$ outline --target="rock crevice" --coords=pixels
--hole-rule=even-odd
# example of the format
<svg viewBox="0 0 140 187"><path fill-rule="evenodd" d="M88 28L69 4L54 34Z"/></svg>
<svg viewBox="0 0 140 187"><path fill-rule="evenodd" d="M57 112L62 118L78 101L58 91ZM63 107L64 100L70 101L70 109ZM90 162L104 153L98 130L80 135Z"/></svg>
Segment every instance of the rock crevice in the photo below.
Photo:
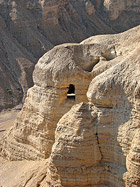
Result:
<svg viewBox="0 0 140 187"><path fill-rule="evenodd" d="M79 44L65 44L55 47L44 55L39 61L35 67L33 76L34 86L28 90L27 98L23 107L16 120L15 124L5 136L3 139L2 151L2 155L10 160L47 160L46 178L40 182L40 186L58 187L63 186L116 186L114 187L140 185L140 179L139 166L140 160L139 137L140 107L139 94L140 66L139 62L140 54L140 39L139 34L140 30L140 26L123 33L114 35L104 35L92 37ZM113 58L109 60L106 58L101 60L102 54L106 49L113 49L115 50ZM91 72L86 70L93 62L93 58L99 56L99 62L95 64ZM67 96L71 93L75 95L74 99Z"/></svg>

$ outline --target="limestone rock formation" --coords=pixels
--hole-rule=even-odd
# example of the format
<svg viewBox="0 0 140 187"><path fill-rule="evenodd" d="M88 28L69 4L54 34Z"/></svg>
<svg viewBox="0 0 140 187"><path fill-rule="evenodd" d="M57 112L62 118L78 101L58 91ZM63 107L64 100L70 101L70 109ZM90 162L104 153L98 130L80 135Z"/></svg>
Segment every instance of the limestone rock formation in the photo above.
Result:
<svg viewBox="0 0 140 187"><path fill-rule="evenodd" d="M28 90L27 97L23 108L17 118L15 124L5 136L2 143L1 150L1 154L9 160L42 160L48 158L48 165L46 171L46 175L39 184L43 187L82 186L104 186L117 187L124 186L131 187L140 185L140 155L139 127L140 119L140 52L140 39L139 35L140 31L140 26L120 34L110 35L103 35L91 37L79 44L65 44L55 47L44 55L37 64L33 76L34 86Z"/></svg>
<svg viewBox="0 0 140 187"><path fill-rule="evenodd" d="M122 50L121 61L116 62L112 59L107 63L114 63L111 68L106 67L103 72L94 78L91 82L87 93L89 104L83 103L76 105L66 114L62 118L57 125L57 128L55 134L55 140L49 160L49 166L46 181L47 186L85 186L92 185L103 186L107 185L120 187L121 186L139 186L140 184L140 136L139 132L140 128L139 125L140 113L139 106L140 102L139 97L139 86L140 72L139 53L140 45L132 49L129 45L129 53L127 50L127 56L123 56L123 52L126 53L123 40L118 49ZM125 42L135 42L133 40L136 36L130 41L129 38L132 33L138 33L139 27L135 29L114 37L109 37L108 42L111 43L117 39L118 41L126 36L128 40ZM90 42L90 44L99 41L107 40L108 36L97 36L89 39L82 44ZM92 68L95 71L100 62ZM118 51L116 46L116 53ZM140 41L135 41L136 43Z"/></svg>
<svg viewBox="0 0 140 187"><path fill-rule="evenodd" d="M0 55L1 59L0 64L0 110L17 105L21 100L24 94L24 99L28 88L33 85L32 74L35 64L41 56L55 45L67 42L79 42L86 38L96 34L114 33L126 30L139 24L140 24L139 14L140 10L139 0L135 1L127 0L103 0L105 1L97 0L81 0L77 1L73 0L0 0Z"/></svg>
<svg viewBox="0 0 140 187"><path fill-rule="evenodd" d="M87 102L86 94L89 84L92 78L92 73L87 71L98 61L93 57L88 54L89 58L89 62L85 65L84 63L86 60L87 52L90 53L91 52L88 48L88 46L83 47L77 44L73 45L69 44L56 47L44 55L39 61L35 68L33 78L35 85L29 89L25 103L22 110L18 116L13 129L9 132L8 139L8 143L6 139L6 141L4 153L8 158L12 160L31 159L35 160L36 159L47 158L50 154L52 146L54 142L54 132L58 121L73 105L82 101ZM78 60L78 58L84 59L82 61ZM84 52L85 50L85 54L81 54ZM28 143L28 148L26 146Z"/></svg>
<svg viewBox="0 0 140 187"><path fill-rule="evenodd" d="M57 125L57 128L55 134L55 143L54 143L48 165L49 165L47 172L46 183L49 186L75 186L102 185L106 185L104 184L115 186L118 182L118 186L123 186L122 174L125 170L122 165L116 162L114 158L118 154L114 150L114 156L111 150L114 143L109 142L109 133L112 139L112 133L100 132L100 126L103 125L98 123L99 114L101 114L101 110L95 107L94 105L85 103L81 103L72 107L70 111L62 117Z"/></svg>
<svg viewBox="0 0 140 187"><path fill-rule="evenodd" d="M126 186L132 186L132 184L134 184L138 186L140 185L140 130L139 128L134 136L129 154L127 156L126 161L126 165L128 172L126 174L126 178L127 178L126 182Z"/></svg>

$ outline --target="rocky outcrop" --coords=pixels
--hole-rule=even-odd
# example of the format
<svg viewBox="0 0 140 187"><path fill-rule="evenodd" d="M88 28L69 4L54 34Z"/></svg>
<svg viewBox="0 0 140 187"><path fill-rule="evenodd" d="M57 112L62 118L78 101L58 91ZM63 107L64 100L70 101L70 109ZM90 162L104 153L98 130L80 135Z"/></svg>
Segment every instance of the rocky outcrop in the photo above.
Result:
<svg viewBox="0 0 140 187"><path fill-rule="evenodd" d="M115 0L111 1L105 0L106 1L94 0L82 0L78 1L70 0L27 0L11 0L7 1L1 0L0 5L0 55L1 59L0 64L0 91L1 95L0 100L0 110L11 107L18 104L22 100L23 96L26 97L26 93L29 87L33 86L32 75L35 64L41 56L55 45L68 42L80 42L84 39L93 35L99 34L114 33L126 30L140 23L139 14L140 11L139 0L135 1L125 0L121 1Z"/></svg>
<svg viewBox="0 0 140 187"><path fill-rule="evenodd" d="M83 47L77 44L78 45L63 45L59 47L56 47L44 55L39 61L35 68L33 77L35 85L29 89L25 103L21 112L17 118L15 124L14 129L10 131L8 136L9 138L8 143L6 139L6 141L4 154L8 156L8 158L12 160L31 159L36 159L47 158L50 154L52 146L54 142L54 134L58 120L70 109L73 105L82 101L87 101L86 94L89 84L92 78L92 74L88 71L96 62L93 56L86 65L84 65L86 58L82 57L82 52L88 50L89 54L90 52L87 46ZM74 60L76 55L83 59L83 61ZM93 62L90 61L93 57ZM26 146L28 143L28 149Z"/></svg>
<svg viewBox="0 0 140 187"><path fill-rule="evenodd" d="M139 71L140 67L139 60L139 45L125 57L121 56L122 60L115 64L113 66L94 78L90 84L87 94L89 102L89 104L83 103L76 105L66 114L60 119L55 132L55 140L49 160L49 165L46 183L49 186L86 186L90 185L105 186L127 186L140 185L140 158L139 156L140 152L139 145L140 147L139 136L139 119L140 115L139 106L139 81L140 75ZM98 38L94 37L82 43L94 43ZM128 39L130 34L128 31L127 33ZM97 64L93 69L95 72ZM111 63L115 60L112 60L107 63ZM101 37L105 40L107 37ZM122 49L120 45L119 49Z"/></svg>
<svg viewBox="0 0 140 187"><path fill-rule="evenodd" d="M140 2L139 0L134 1L128 0L122 0L124 1L116 0L104 0L104 6L107 12L108 12L109 18L110 21L121 20L122 18L120 17L123 17L123 18L124 20L124 17L127 13L131 11L133 12L133 16L137 14L140 10L140 7L138 5ZM132 19L132 15L130 12L131 15L128 14L128 17L126 23L124 27L128 26L132 20L129 20L131 16ZM135 23L138 20L135 18L133 18L134 20ZM120 27L116 28L121 30L123 28L118 28ZM122 14L125 14L123 16L122 15Z"/></svg>
<svg viewBox="0 0 140 187"><path fill-rule="evenodd" d="M139 186L140 184L140 129L137 129L136 134L135 134L133 139L132 142L130 151L128 155L127 156L126 161L126 165L128 172L126 174L126 186L130 186L135 185Z"/></svg>
<svg viewBox="0 0 140 187"><path fill-rule="evenodd" d="M131 27L132 27L132 23L133 21L133 26L136 26L138 24L139 20L139 18L137 18L138 14L139 10L140 12L140 8L139 6L140 0L133 1L129 0L122 0L124 1L118 0L104 0L104 10L107 12L110 23L111 24L113 29L120 32L121 31L125 30Z"/></svg>
<svg viewBox="0 0 140 187"><path fill-rule="evenodd" d="M23 108L18 116L14 126L10 130L3 139L2 150L1 154L10 160L42 160L48 158L48 165L46 171L46 176L40 181L40 186L58 186L114 186L118 187L123 186L139 186L140 182L139 163L140 163L139 150L139 131L140 109L140 102L139 98L140 94L140 66L139 62L140 38L139 39L140 26L120 34L95 36L88 39L79 44L65 44L55 47L44 55L39 61L35 68L33 76L34 86L28 90L27 97Z"/></svg>
<svg viewBox="0 0 140 187"><path fill-rule="evenodd" d="M104 126L104 135L100 129L102 125L98 123L99 114L101 114L101 110L97 108L91 104L81 103L72 107L70 111L62 117L57 125L57 128L55 134L55 142L53 146L51 155L49 159L46 182L47 186L72 186L105 185L105 184L113 186L124 186L124 183L122 179L122 175L125 170L121 164L118 159L120 155L117 156L117 145L114 149L114 153L112 150L112 146L114 146L114 142L110 142L109 137L109 133L112 140L111 132L106 134ZM116 160L114 159L116 156Z"/></svg>

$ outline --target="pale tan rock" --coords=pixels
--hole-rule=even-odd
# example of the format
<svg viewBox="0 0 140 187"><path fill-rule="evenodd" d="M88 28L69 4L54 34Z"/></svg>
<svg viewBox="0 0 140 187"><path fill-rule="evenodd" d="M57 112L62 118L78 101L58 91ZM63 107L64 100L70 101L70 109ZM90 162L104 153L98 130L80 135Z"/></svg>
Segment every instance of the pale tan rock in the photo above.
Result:
<svg viewBox="0 0 140 187"><path fill-rule="evenodd" d="M140 30L140 26L120 34L91 37L79 44L65 44L55 47L41 58L35 68L33 78L34 82L34 86L29 89L24 106L17 118L15 125L3 139L2 151L2 155L11 160L36 160L48 158L48 166L46 172L46 177L41 181L40 186L58 186L109 186L113 187L134 186L139 185L139 137L140 103L140 66L139 62L140 56L140 39L139 34ZM70 98L68 93L69 85L74 85L75 89Z"/></svg>
<svg viewBox="0 0 140 187"><path fill-rule="evenodd" d="M46 160L44 161L13 161L13 162L2 160L0 157L0 185L3 187L21 187L25 186L28 187L32 187L39 186L41 182L44 178L46 175L47 166L47 162Z"/></svg>
<svg viewBox="0 0 140 187"><path fill-rule="evenodd" d="M118 185L123 187L123 182L119 176L113 176L113 172L119 172L120 168L118 168L117 164L113 163L108 164L107 162L102 162L103 158L102 152L99 141L98 136L98 127L97 123L98 117L98 109L93 105L85 103L81 103L72 107L70 111L61 118L57 125L57 128L55 134L55 142L52 149L51 155L48 162L49 168L48 166L46 181L49 186L82 186L95 185L106 184L104 183L115 185L119 180ZM113 179L112 184L109 178L112 177ZM114 171L110 171L114 169Z"/></svg>
<svg viewBox="0 0 140 187"><path fill-rule="evenodd" d="M88 37L94 34L101 33L106 33L110 32L110 28L101 20L94 17L94 7L93 3L89 1L87 5L83 0L80 2L71 2L67 0L58 0L60 1L52 0L47 1L35 0L14 0L16 1L11 0L7 1L1 0L0 3L0 13L1 11L0 20L0 56L1 60L0 67L0 110L13 107L21 102L23 97L25 98L28 89L33 86L32 75L33 70L35 65L40 57L46 52L51 49L54 45L63 43L68 42L79 42ZM96 19L98 29L93 25ZM83 16L86 21L81 21ZM94 18L92 22L90 17ZM77 14L77 8L79 12ZM101 31L102 27L104 29Z"/></svg>
<svg viewBox="0 0 140 187"><path fill-rule="evenodd" d="M110 66L105 66L100 74L95 77L90 84L87 94L90 104L86 106L94 105L91 109L87 108L85 111L79 112L77 109L84 105L82 103L73 107L68 113L64 115L57 125L55 143L53 146L51 155L49 159L48 178L45 179L49 186L76 186L101 185L105 186L105 184L113 186L139 186L140 171L139 164L139 121L140 117L139 113L140 109L139 104L139 84L140 74L139 53L140 45L133 47L133 42L137 42L136 35L132 38L131 32L138 33L139 27L127 32L119 35L107 37L109 36L94 37L82 43L91 44L98 40L101 44L105 39L111 46L114 42L118 48L115 48L117 54L117 49L122 50L121 58L120 56L117 61L116 59L109 60ZM84 121L89 128L91 123L86 121L87 117L84 115L89 111L95 113L96 118L93 117L92 125L96 127L96 133L101 157L100 162L95 166L86 168L86 164L88 153L84 147L82 156L86 159L78 165L80 158L81 150L74 156L79 147L83 145L81 141L78 145L74 140L78 137L78 132L82 132L83 128L81 127ZM94 66L93 70L94 72L99 63L107 64L106 60L100 62ZM93 144L94 154L97 154L96 145ZM93 163L96 159L92 156L91 163ZM74 152L73 149L74 146L78 147ZM75 123L81 130L81 131L76 128ZM85 173L81 171L83 166ZM77 163L77 157L77 154L79 159ZM71 165L69 164L69 160L71 160ZM88 177L86 177L86 172L88 173ZM128 40L125 41L126 35ZM129 40L130 44L128 47L128 42ZM119 61L120 57L122 61ZM79 116L81 117L79 122ZM71 142L73 143L71 147ZM100 38L104 39L100 40Z"/></svg>
<svg viewBox="0 0 140 187"><path fill-rule="evenodd" d="M131 148L128 155L127 154L126 162L126 166L128 171L127 175L126 186L132 186L132 184L138 185L139 187L140 183L140 130L139 128L133 138Z"/></svg>
<svg viewBox="0 0 140 187"><path fill-rule="evenodd" d="M19 114L16 121L14 126L9 133L5 140L3 154L12 160L31 159L36 160L34 159L47 158L50 154L52 146L54 142L54 132L58 121L73 105L82 101L86 102L87 100L86 93L90 82L92 78L92 73L87 71L96 63L90 61L85 65L87 53L81 54L85 51L88 50L88 46L74 45L64 45L56 47L44 55L39 61L35 68L33 77L35 85L29 89L25 103L22 110ZM69 89L69 85L74 85L75 92L73 96L66 95ZM78 54L82 60L81 62L78 58Z"/></svg>
<svg viewBox="0 0 140 187"><path fill-rule="evenodd" d="M140 19L139 15L140 11L140 1L138 0L90 0L33 0L0 0L0 57L1 61L0 66L0 110L10 108L18 104L25 99L27 91L33 85L32 74L35 65L40 57L55 45L70 42L79 42L88 37L99 34L117 33L128 29L140 24Z"/></svg>

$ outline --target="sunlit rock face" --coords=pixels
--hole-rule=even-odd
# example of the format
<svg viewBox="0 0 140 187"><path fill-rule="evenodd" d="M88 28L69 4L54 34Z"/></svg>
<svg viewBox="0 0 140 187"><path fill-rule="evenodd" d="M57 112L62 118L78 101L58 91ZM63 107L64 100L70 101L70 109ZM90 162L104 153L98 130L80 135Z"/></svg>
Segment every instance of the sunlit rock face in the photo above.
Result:
<svg viewBox="0 0 140 187"><path fill-rule="evenodd" d="M11 160L32 159L34 160L37 159L47 158L50 154L52 146L54 142L54 132L58 121L73 105L82 101L86 102L87 100L86 93L88 89L88 86L93 76L91 72L89 71L93 66L95 62L89 61L85 67L83 63L85 62L84 54L86 57L87 53L83 54L80 52L89 48L83 46L77 45L73 45L69 44L56 47L44 55L39 61L35 68L33 78L34 82L34 86L28 90L27 99L26 97L25 103L22 110L18 116L16 120L15 125L9 133L8 137L6 138L4 154ZM84 56L81 56L82 62L74 59L75 55L80 53Z"/></svg>
<svg viewBox="0 0 140 187"><path fill-rule="evenodd" d="M0 0L0 55L1 59L0 66L0 91L1 95L0 100L0 110L10 108L20 103L23 98L24 101L28 89L33 86L32 75L35 65L41 56L56 45L68 42L80 42L84 39L97 34L117 33L128 29L140 24L140 19L139 15L140 11L140 1L122 0L123 1L117 0L81 0L77 1L73 0L6 0Z"/></svg>
<svg viewBox="0 0 140 187"><path fill-rule="evenodd" d="M139 82L140 74L139 53L138 53L140 46L138 46L127 55L129 56L120 57L123 59L109 68L105 71L97 75L90 83L87 95L89 103L81 103L72 107L70 111L63 116L59 121L55 133L55 140L49 160L49 166L47 172L47 176L43 184L47 184L49 186L86 186L90 185L97 186L139 186L140 182L139 163L139 121L140 117L139 98ZM98 40L97 38L93 37L82 43L94 42ZM99 66L100 61L98 64L94 66L93 71ZM101 38L105 41L105 36ZM102 65L106 63L102 61ZM127 32L128 36L131 34ZM114 59L109 62L112 63Z"/></svg>
<svg viewBox="0 0 140 187"><path fill-rule="evenodd" d="M20 103L22 99L26 97L27 90L32 86L33 86L32 75L35 65L40 57L49 50L55 45L67 42L79 42L88 37L95 34L102 33L110 33L110 28L96 15L94 5L91 1L86 2L82 1L78 1L60 0L59 1L53 0L42 0L0 0L0 56L1 60L0 65L0 91L1 95L0 100L0 110L12 107Z"/></svg>
<svg viewBox="0 0 140 187"><path fill-rule="evenodd" d="M81 104L74 105L70 111L62 117L57 125L57 128L55 134L55 142L53 146L51 155L49 160L48 177L49 181L47 181L49 185L54 186L59 182L64 186L68 185L72 186L79 185L87 185L88 183L92 184L94 180L99 180L97 176L97 168L99 165L98 172L101 170L100 166L100 162L102 158L99 145L96 126L97 111L92 112L94 107L94 106L84 103L79 103ZM56 176L58 176L58 180L55 181Z"/></svg>
<svg viewBox="0 0 140 187"><path fill-rule="evenodd" d="M138 129L137 128L136 134L135 134L133 139L132 142L130 151L128 155L127 154L126 163L127 170L128 172L126 174L126 186L138 185L139 187L140 183L140 130Z"/></svg>
<svg viewBox="0 0 140 187"><path fill-rule="evenodd" d="M5 136L2 142L2 155L10 160L40 160L48 158L46 175L40 183L40 186L86 186L90 185L95 186L128 186L139 185L140 176L139 171L139 133L140 111L140 65L139 60L140 40L139 36L140 26L120 34L95 36L88 39L79 44L65 44L55 47L40 58L35 68L33 76L34 86L28 90L27 98L23 107L16 120L15 124Z"/></svg>

